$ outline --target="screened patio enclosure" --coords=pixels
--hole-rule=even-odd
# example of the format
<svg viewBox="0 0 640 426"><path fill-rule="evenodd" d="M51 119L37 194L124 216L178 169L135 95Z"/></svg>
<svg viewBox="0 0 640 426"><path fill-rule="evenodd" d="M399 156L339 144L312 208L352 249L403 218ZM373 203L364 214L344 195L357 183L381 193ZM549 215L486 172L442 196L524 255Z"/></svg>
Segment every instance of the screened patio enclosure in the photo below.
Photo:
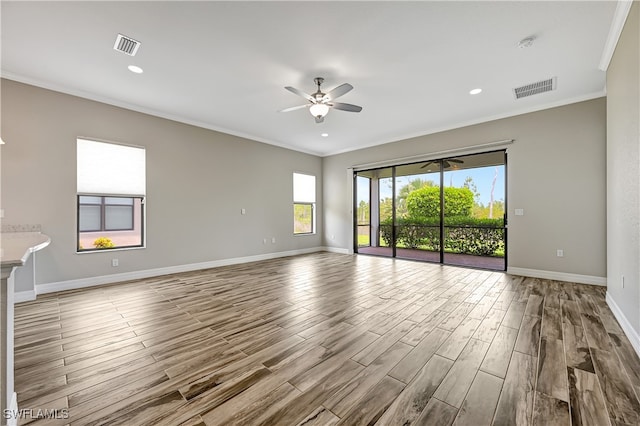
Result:
<svg viewBox="0 0 640 426"><path fill-rule="evenodd" d="M373 169L354 171L354 249L356 253L435 262L497 270L506 270L506 152L502 150L485 153L445 158Z"/></svg>

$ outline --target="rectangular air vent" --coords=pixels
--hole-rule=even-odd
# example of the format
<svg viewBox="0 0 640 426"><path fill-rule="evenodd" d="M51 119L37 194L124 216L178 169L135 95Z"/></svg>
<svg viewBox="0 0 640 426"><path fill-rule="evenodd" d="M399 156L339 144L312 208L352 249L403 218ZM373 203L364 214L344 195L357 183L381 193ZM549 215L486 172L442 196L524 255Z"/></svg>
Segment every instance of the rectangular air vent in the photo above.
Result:
<svg viewBox="0 0 640 426"><path fill-rule="evenodd" d="M554 90L556 89L556 77L552 77L552 78L525 85L517 88L514 88L513 91L515 98L518 99L529 96Z"/></svg>
<svg viewBox="0 0 640 426"><path fill-rule="evenodd" d="M135 56L140 45L140 42L128 37L121 34L118 34L113 48L116 50L124 53L131 56Z"/></svg>

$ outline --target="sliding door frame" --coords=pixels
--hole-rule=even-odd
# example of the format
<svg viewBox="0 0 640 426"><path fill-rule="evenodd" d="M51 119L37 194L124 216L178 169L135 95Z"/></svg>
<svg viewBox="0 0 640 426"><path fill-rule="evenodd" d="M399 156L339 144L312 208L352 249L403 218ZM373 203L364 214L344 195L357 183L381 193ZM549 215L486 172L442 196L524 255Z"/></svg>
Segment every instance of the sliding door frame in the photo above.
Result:
<svg viewBox="0 0 640 426"><path fill-rule="evenodd" d="M503 214L504 264L502 270L506 271L507 267L508 245L508 179L507 148L446 157L428 161L438 164L439 170L440 215L439 220L439 263L460 266L445 262L445 210L444 185L445 161L460 157L497 153L501 152L504 168L504 210ZM396 181L397 175L396 168L407 165L420 163L424 161L413 161L415 162L403 163L365 169L353 170L353 225L354 230L353 237L354 252L359 254L357 210L358 206L357 179L359 173L369 171L387 169L391 170L392 193L391 200L391 245L391 258L397 258L397 214L396 210L397 204ZM370 247L374 238L380 240L380 234L373 235L373 217L371 216L373 200L372 195L372 183L370 179L369 186L369 235ZM380 208L375 219L378 224L377 229L380 229ZM378 179L375 184L381 185ZM380 241L376 241L376 247ZM379 199L374 202L380 203ZM378 188L378 199L380 193Z"/></svg>

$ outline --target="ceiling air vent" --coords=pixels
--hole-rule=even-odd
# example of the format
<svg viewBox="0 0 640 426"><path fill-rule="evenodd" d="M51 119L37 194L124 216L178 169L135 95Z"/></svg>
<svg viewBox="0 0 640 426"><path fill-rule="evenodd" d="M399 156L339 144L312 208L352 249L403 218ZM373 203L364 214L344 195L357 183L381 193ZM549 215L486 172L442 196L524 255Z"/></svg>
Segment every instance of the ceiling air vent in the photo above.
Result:
<svg viewBox="0 0 640 426"><path fill-rule="evenodd" d="M140 42L128 37L121 34L118 34L113 48L116 50L124 53L131 56L135 56L140 45Z"/></svg>
<svg viewBox="0 0 640 426"><path fill-rule="evenodd" d="M518 99L554 90L556 89L556 77L552 77L552 78L525 85L517 88L514 88L513 91L515 98Z"/></svg>

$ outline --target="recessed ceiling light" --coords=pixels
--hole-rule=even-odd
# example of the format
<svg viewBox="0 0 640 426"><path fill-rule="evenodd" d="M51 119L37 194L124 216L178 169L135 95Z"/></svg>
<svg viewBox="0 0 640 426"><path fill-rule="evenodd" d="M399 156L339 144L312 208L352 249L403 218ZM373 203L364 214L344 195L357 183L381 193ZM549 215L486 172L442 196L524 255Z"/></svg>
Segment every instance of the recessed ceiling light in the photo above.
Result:
<svg viewBox="0 0 640 426"><path fill-rule="evenodd" d="M322 133L321 136L323 137L327 137L330 135L327 133Z"/></svg>
<svg viewBox="0 0 640 426"><path fill-rule="evenodd" d="M138 74L139 74L143 73L143 69L137 66L133 65L129 65L128 68L131 72Z"/></svg>
<svg viewBox="0 0 640 426"><path fill-rule="evenodd" d="M473 89L469 92L471 95L475 95L478 94L482 92L482 89L480 88L475 88L477 89Z"/></svg>

